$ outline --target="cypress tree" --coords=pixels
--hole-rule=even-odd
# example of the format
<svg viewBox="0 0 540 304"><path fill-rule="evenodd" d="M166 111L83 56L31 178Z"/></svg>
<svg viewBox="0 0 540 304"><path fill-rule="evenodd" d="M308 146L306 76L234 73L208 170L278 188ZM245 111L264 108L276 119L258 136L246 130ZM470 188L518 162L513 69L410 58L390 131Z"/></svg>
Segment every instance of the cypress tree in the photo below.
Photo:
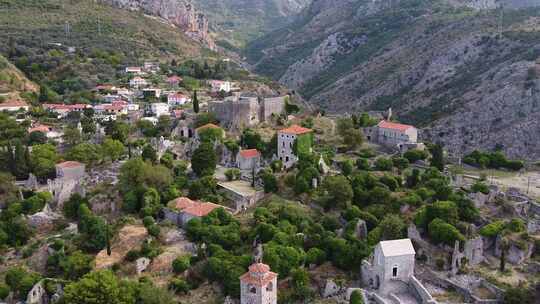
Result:
<svg viewBox="0 0 540 304"><path fill-rule="evenodd" d="M195 113L199 113L199 104L197 96L197 92L198 91L194 90L193 97L193 109Z"/></svg>

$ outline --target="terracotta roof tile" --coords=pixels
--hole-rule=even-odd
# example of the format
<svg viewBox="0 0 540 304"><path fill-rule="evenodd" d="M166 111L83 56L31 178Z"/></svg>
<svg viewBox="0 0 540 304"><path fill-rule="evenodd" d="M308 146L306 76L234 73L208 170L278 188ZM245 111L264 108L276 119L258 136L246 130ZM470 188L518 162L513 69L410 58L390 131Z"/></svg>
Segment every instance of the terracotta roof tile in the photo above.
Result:
<svg viewBox="0 0 540 304"><path fill-rule="evenodd" d="M180 197L172 201L172 206L177 209L182 210L192 206L196 204L196 202L186 197Z"/></svg>
<svg viewBox="0 0 540 304"><path fill-rule="evenodd" d="M28 129L28 133L37 132L37 131L40 132L45 133L49 132L52 128L52 127L46 125L40 124L38 124L33 127Z"/></svg>
<svg viewBox="0 0 540 304"><path fill-rule="evenodd" d="M293 125L285 129L280 130L279 132L282 133L297 135L299 135L307 133L312 132L312 130L307 128L302 127L298 125Z"/></svg>
<svg viewBox="0 0 540 304"><path fill-rule="evenodd" d="M222 206L216 204L210 203L204 203L196 202L193 206L183 209L183 212L196 216L200 217L208 215L209 213L215 209L219 208Z"/></svg>
<svg viewBox="0 0 540 304"><path fill-rule="evenodd" d="M17 99L13 99L11 100L10 100L0 103L0 108L7 107L24 107L29 105L23 100Z"/></svg>
<svg viewBox="0 0 540 304"><path fill-rule="evenodd" d="M260 156L260 154L258 150L256 149L250 149L246 150L242 150L239 152L241 157L246 158L252 158Z"/></svg>
<svg viewBox="0 0 540 304"><path fill-rule="evenodd" d="M389 122L389 121L384 120L380 122L379 121L378 127L382 128L395 130L403 132L409 129L410 128L414 128L413 126L409 125L402 124L398 123Z"/></svg>
<svg viewBox="0 0 540 304"><path fill-rule="evenodd" d="M196 130L200 130L208 128L220 128L220 127L214 124L210 123L207 124L197 128Z"/></svg>
<svg viewBox="0 0 540 304"><path fill-rule="evenodd" d="M277 277L277 273L271 272L269 266L265 264L261 263L257 263L250 266L249 271L241 276L240 279L242 282L262 287L266 285L272 281Z"/></svg>

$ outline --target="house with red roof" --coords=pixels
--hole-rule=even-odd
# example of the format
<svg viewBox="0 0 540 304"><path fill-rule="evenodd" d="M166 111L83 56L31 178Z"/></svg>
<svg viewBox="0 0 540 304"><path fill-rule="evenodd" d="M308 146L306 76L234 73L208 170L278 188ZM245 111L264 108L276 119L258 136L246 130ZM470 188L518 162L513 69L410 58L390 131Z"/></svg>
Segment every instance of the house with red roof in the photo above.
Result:
<svg viewBox="0 0 540 304"><path fill-rule="evenodd" d="M186 103L188 101L188 97L186 95L179 93L172 93L167 95L167 101L170 106L178 105L182 105Z"/></svg>
<svg viewBox="0 0 540 304"><path fill-rule="evenodd" d="M268 265L261 263L256 263L249 266L248 272L240 276L240 284L241 304L277 304L277 280L278 274L269 270L271 269Z"/></svg>
<svg viewBox="0 0 540 304"><path fill-rule="evenodd" d="M312 130L307 128L302 127L298 125L293 125L289 127L278 131L278 145L277 149L278 153L278 158L282 161L285 168L290 168L297 162L298 158L295 151L295 142L300 143L297 147L301 147L307 150L305 151L310 153L312 149L311 144L312 134Z"/></svg>
<svg viewBox="0 0 540 304"><path fill-rule="evenodd" d="M60 117L64 117L66 116L71 112L83 112L85 108L86 109L88 108L92 108L92 106L87 104L42 104L43 108L52 112L57 113Z"/></svg>
<svg viewBox="0 0 540 304"><path fill-rule="evenodd" d="M0 112L3 111L12 112L16 112L20 110L27 111L29 110L29 106L24 100L18 99L11 99L0 103Z"/></svg>
<svg viewBox="0 0 540 304"><path fill-rule="evenodd" d="M191 219L204 217L214 210L223 206L212 203L193 200L186 197L179 197L169 202L166 208L163 208L163 213L165 218L180 227L184 227Z"/></svg>
<svg viewBox="0 0 540 304"><path fill-rule="evenodd" d="M183 80L182 78L176 75L174 75L167 78L167 81L170 86L178 86Z"/></svg>
<svg viewBox="0 0 540 304"><path fill-rule="evenodd" d="M236 163L237 167L241 170L246 170L252 171L250 170L257 169L260 165L261 157L261 153L256 149L248 149L246 150L242 150L238 152L236 159Z"/></svg>
<svg viewBox="0 0 540 304"><path fill-rule="evenodd" d="M382 120L374 127L364 129L364 133L368 141L373 142L392 148L396 148L403 152L405 150L412 148L424 147L423 145L418 143L418 130L414 126L410 125L393 122L386 120Z"/></svg>

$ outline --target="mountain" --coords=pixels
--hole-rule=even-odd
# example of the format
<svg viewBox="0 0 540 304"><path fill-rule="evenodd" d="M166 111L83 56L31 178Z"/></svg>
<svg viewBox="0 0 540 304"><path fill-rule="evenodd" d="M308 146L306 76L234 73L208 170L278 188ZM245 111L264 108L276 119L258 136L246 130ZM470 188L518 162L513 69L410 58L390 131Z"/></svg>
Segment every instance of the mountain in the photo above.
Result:
<svg viewBox="0 0 540 304"><path fill-rule="evenodd" d="M302 11L312 0L192 0L195 5L208 16L212 30L217 33L216 38L217 44L228 49L236 49L244 47L247 42L286 25L291 17Z"/></svg>
<svg viewBox="0 0 540 304"><path fill-rule="evenodd" d="M8 96L15 97L25 92L37 92L39 88L35 83L26 78L26 76L18 69L13 65L4 57L0 54L0 96Z"/></svg>
<svg viewBox="0 0 540 304"><path fill-rule="evenodd" d="M48 86L61 95L68 95L73 92L89 89L100 83L113 83L122 77L116 72L126 65L142 65L144 60L196 59L218 56L185 34L183 30L161 18L151 17L138 12L115 8L105 4L87 0L1 0L0 5L0 42L0 53L4 55L32 80ZM75 100L82 96L72 96Z"/></svg>
<svg viewBox="0 0 540 304"><path fill-rule="evenodd" d="M215 45L208 32L208 18L194 6L190 0L104 0L101 1L123 9L134 11L140 11L144 13L162 18L182 29L186 34L194 39L206 44L208 46L213 49Z"/></svg>
<svg viewBox="0 0 540 304"><path fill-rule="evenodd" d="M450 151L458 153L468 152L476 148L489 149L501 148L512 157L540 158L540 11L538 2L523 0L505 0L502 7L523 8L527 9L506 9L501 13L499 1L453 0L384 0L380 1L348 0L339 1L315 0L292 24L268 34L250 43L245 52L255 72L270 76L297 91L312 104L330 112L346 112L393 109L400 121L422 127L424 139L444 143Z"/></svg>

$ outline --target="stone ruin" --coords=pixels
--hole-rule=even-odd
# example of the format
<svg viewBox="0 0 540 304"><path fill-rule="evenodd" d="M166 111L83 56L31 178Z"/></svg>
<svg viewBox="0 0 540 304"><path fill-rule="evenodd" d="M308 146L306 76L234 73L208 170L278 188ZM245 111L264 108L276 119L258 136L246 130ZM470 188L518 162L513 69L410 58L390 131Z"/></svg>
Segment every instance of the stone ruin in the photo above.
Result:
<svg viewBox="0 0 540 304"><path fill-rule="evenodd" d="M470 239L464 242L464 250L460 252L460 242L458 241L455 242L454 250L452 254L452 258L451 273L455 275L457 274L462 265L465 261L472 266L477 265L483 262L485 258L483 252L484 245L483 241L481 237L476 237L478 238Z"/></svg>
<svg viewBox="0 0 540 304"><path fill-rule="evenodd" d="M62 298L63 294L63 287L60 283L56 283L56 290L54 294L50 295L47 292L45 286L45 281L48 279L44 279L36 283L29 292L26 299L26 304L47 304L52 303L50 304L56 303Z"/></svg>
<svg viewBox="0 0 540 304"><path fill-rule="evenodd" d="M28 224L39 231L51 230L53 227L54 221L62 217L61 215L53 211L49 205L50 204L46 204L42 210L42 211L36 213L28 216Z"/></svg>
<svg viewBox="0 0 540 304"><path fill-rule="evenodd" d="M57 210L61 210L63 208L63 204L74 194L77 193L83 197L86 197L86 192L81 180L73 180L67 179L57 178L53 180L47 179L47 186L48 190L53 196L53 202Z"/></svg>

